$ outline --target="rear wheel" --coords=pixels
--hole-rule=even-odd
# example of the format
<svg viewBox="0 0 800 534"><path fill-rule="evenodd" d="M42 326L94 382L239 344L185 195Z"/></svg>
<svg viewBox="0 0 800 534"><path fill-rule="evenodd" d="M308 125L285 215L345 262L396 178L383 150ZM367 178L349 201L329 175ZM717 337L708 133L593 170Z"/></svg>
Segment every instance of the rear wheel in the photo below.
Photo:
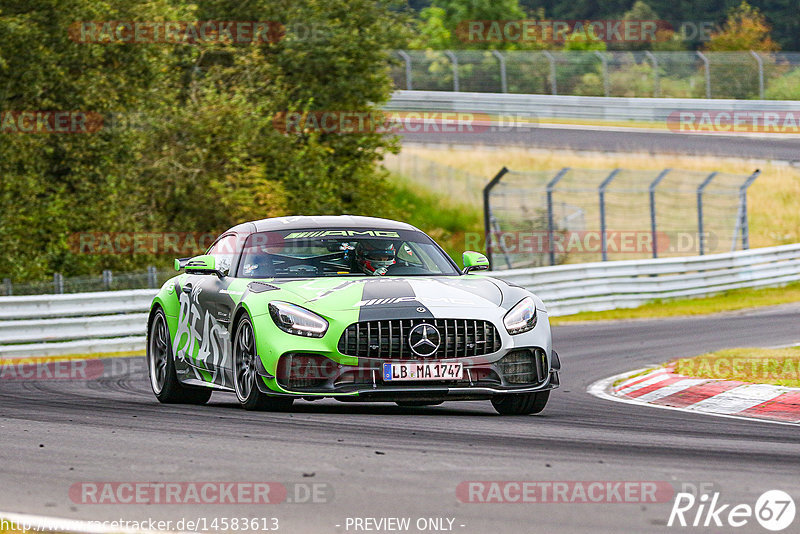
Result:
<svg viewBox="0 0 800 534"><path fill-rule="evenodd" d="M504 415L524 415L540 413L545 407L549 398L550 390L540 392L520 394L515 394L499 395L492 398L492 405L499 414Z"/></svg>
<svg viewBox="0 0 800 534"><path fill-rule="evenodd" d="M240 404L247 410L261 410L278 411L290 408L294 399L290 397L284 397L270 396L263 393L258 389L256 381L260 379L256 371L256 355L254 333L252 324L248 316L244 315L238 322L235 332L233 347L234 381L234 388Z"/></svg>
<svg viewBox="0 0 800 534"><path fill-rule="evenodd" d="M158 308L153 318L148 332L147 351L147 359L151 385L153 391L156 397L161 403L178 404L205 404L209 399L212 392L211 388L195 388L184 386L177 378L167 322L163 310Z"/></svg>

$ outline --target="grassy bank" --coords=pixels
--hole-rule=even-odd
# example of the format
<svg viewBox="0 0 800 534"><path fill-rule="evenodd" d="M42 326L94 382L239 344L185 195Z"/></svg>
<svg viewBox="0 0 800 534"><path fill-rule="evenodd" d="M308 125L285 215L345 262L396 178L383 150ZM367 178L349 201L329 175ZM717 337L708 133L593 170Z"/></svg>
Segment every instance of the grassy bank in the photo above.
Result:
<svg viewBox="0 0 800 534"><path fill-rule="evenodd" d="M437 193L429 192L395 177L392 186L392 208L394 212L391 216L420 228L429 235L460 265L462 254L465 250L466 236L469 232L483 234L482 212L477 208L460 203L456 200L443 198Z"/></svg>
<svg viewBox="0 0 800 534"><path fill-rule="evenodd" d="M728 291L714 296L703 298L667 300L658 300L635 308L611 310L596 312L586 312L565 316L551 318L551 324L563 324L572 322L602 320L641 319L701 315L758 307L800 302L800 283L794 283L782 287L758 289L740 289Z"/></svg>
<svg viewBox="0 0 800 534"><path fill-rule="evenodd" d="M675 371L682 375L701 378L721 379L793 387L800 387L800 346L776 349L754 348L737 348L718 351L690 358L680 359L675 362Z"/></svg>
<svg viewBox="0 0 800 534"><path fill-rule="evenodd" d="M517 171L536 170L552 170L566 167L596 169L608 169L619 168L648 170L669 168L741 174L751 174L757 166L751 162L731 158L638 154L624 155L584 154L572 151L532 151L521 149L496 149L475 147L468 150L459 150L406 147L404 151L486 177L487 181L504 166ZM755 248L800 242L800 212L797 208L797 200L800 196L800 169L787 165L761 165L762 174L748 190L748 207L750 226L750 247Z"/></svg>

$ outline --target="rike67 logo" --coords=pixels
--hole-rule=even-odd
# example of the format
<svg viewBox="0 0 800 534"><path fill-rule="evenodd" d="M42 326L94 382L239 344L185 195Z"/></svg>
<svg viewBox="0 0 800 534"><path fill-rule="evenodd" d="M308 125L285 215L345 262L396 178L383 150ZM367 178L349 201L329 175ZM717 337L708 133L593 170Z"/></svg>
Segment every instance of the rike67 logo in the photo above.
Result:
<svg viewBox="0 0 800 534"><path fill-rule="evenodd" d="M722 503L720 499L720 493L703 494L698 497L691 493L677 493L667 524L670 527L674 526L685 527L721 527L726 526L736 528L752 524L753 518L764 528L770 531L781 531L792 525L795 517L796 509L794 501L790 495L780 490L769 490L761 495L756 501L754 506L742 503L738 504Z"/></svg>

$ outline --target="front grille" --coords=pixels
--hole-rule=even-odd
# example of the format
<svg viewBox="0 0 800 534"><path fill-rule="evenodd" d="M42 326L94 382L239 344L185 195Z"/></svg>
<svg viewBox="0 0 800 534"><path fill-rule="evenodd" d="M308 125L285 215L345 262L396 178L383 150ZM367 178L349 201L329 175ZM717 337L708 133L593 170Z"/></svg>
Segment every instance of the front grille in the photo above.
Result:
<svg viewBox="0 0 800 534"><path fill-rule="evenodd" d="M546 353L541 349L538 348L533 350L529 349L525 349L513 350L497 362L497 366L507 383L512 384L533 384L542 382L546 376Z"/></svg>
<svg viewBox="0 0 800 534"><path fill-rule="evenodd" d="M462 319L404 319L398 320L366 321L352 324L345 329L339 341L338 349L341 354L359 357L391 359L420 359L411 350L408 338L413 327L422 324L429 324L435 326L439 332L441 341L438 350L426 358L439 359L481 356L497 352L501 347L501 338L495 326L490 321Z"/></svg>

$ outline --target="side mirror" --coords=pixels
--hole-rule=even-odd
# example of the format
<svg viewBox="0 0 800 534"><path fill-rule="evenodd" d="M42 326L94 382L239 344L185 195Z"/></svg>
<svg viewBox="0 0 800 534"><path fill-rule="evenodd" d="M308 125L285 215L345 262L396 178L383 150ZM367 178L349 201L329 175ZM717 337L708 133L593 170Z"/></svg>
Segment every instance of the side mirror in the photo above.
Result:
<svg viewBox="0 0 800 534"><path fill-rule="evenodd" d="M209 255L201 255L189 259L184 262L176 259L176 266L180 266L181 263L187 273L198 274L215 274L222 279L227 273L223 272L216 267L216 260L215 256Z"/></svg>
<svg viewBox="0 0 800 534"><path fill-rule="evenodd" d="M461 274L467 274L473 271L489 270L489 261L483 254L472 251L463 252L462 258L464 267Z"/></svg>

